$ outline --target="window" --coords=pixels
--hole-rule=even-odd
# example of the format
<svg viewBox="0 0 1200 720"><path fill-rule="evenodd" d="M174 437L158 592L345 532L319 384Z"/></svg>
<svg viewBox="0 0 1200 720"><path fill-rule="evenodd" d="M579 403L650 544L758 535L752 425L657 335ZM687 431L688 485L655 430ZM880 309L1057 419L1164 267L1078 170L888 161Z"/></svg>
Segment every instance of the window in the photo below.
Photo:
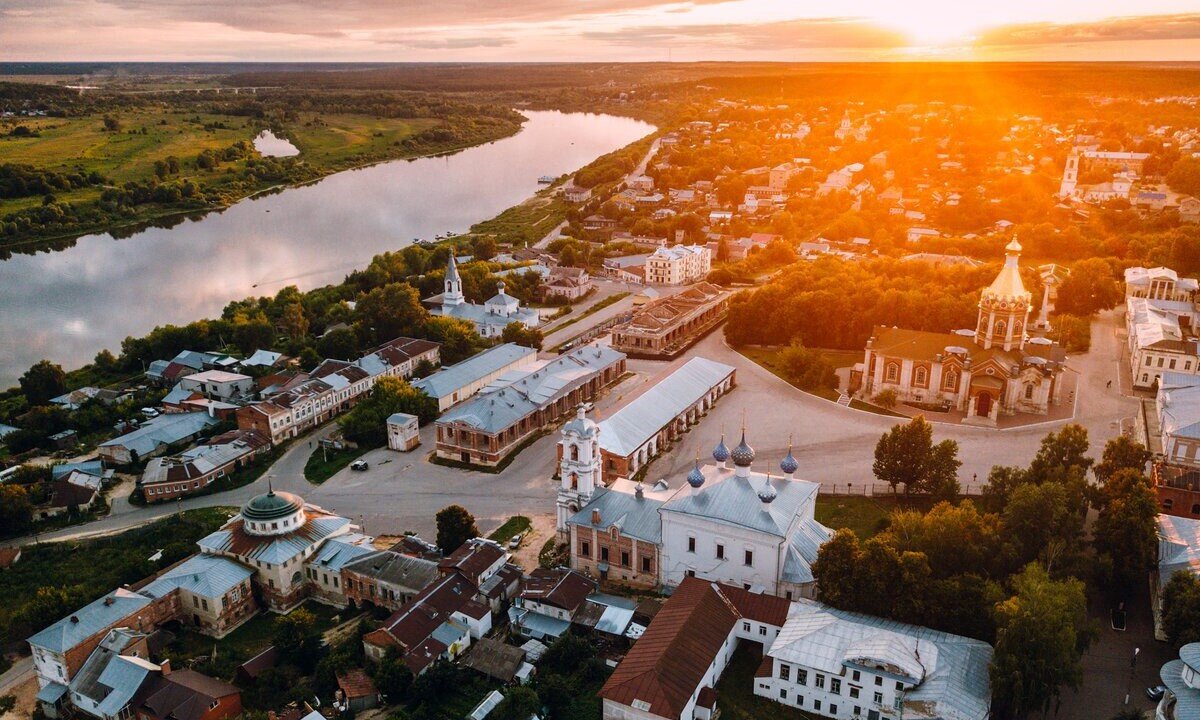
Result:
<svg viewBox="0 0 1200 720"><path fill-rule="evenodd" d="M749 622L743 622L742 626L743 630L743 632L749 633L751 630L751 626Z"/></svg>
<svg viewBox="0 0 1200 720"><path fill-rule="evenodd" d="M859 681L861 676L860 671L856 670L855 669L852 673L852 679L855 681Z"/></svg>
<svg viewBox="0 0 1200 720"><path fill-rule="evenodd" d="M580 554L584 557L591 557L590 548L590 543L584 540L581 544Z"/></svg>
<svg viewBox="0 0 1200 720"><path fill-rule="evenodd" d="M899 681L896 681L895 686L897 691L903 691L904 687L903 688L903 683Z"/></svg>
<svg viewBox="0 0 1200 720"><path fill-rule="evenodd" d="M786 700L787 698L787 690L781 688L780 691L780 698Z"/></svg>
<svg viewBox="0 0 1200 720"><path fill-rule="evenodd" d="M621 551L621 567L630 567L630 553L627 551Z"/></svg>
<svg viewBox="0 0 1200 720"><path fill-rule="evenodd" d="M861 706L854 706L854 716L861 716L862 712L861 711Z"/></svg>
<svg viewBox="0 0 1200 720"><path fill-rule="evenodd" d="M744 564L747 566L753 566L753 550L746 550L744 554Z"/></svg>
<svg viewBox="0 0 1200 720"><path fill-rule="evenodd" d="M882 681L882 677L876 676L874 679L874 684L877 686L882 686L883 682Z"/></svg>
<svg viewBox="0 0 1200 720"><path fill-rule="evenodd" d="M814 710L819 712L821 709L822 704L821 700L817 699L814 699Z"/></svg>
<svg viewBox="0 0 1200 720"><path fill-rule="evenodd" d="M854 686L850 686L849 691L849 696L853 699L857 699L860 695L860 688Z"/></svg>
<svg viewBox="0 0 1200 720"><path fill-rule="evenodd" d="M943 379L943 389L949 390L953 390L956 388L958 380L958 372L952 369L947 371Z"/></svg>
<svg viewBox="0 0 1200 720"><path fill-rule="evenodd" d="M762 636L766 636L767 634L767 627L764 625L760 625L759 628L759 635Z"/></svg>
<svg viewBox="0 0 1200 720"><path fill-rule="evenodd" d="M927 384L928 378L927 368L919 367L915 371L914 375L915 383L918 385L923 386Z"/></svg>
<svg viewBox="0 0 1200 720"><path fill-rule="evenodd" d="M874 692L874 702L878 705L882 705L883 701L883 694L880 692Z"/></svg>
<svg viewBox="0 0 1200 720"><path fill-rule="evenodd" d="M642 562L642 572L650 573L652 569L652 558L648 556L644 556L641 558Z"/></svg>
<svg viewBox="0 0 1200 720"><path fill-rule="evenodd" d="M600 547L600 559L606 563L609 559L609 547Z"/></svg>
<svg viewBox="0 0 1200 720"><path fill-rule="evenodd" d="M1169 362L1169 369L1175 370L1176 366L1176 359L1172 358Z"/></svg>
<svg viewBox="0 0 1200 720"><path fill-rule="evenodd" d="M780 667L780 671L779 678L785 681L790 681L791 670L790 666L781 663Z"/></svg>
<svg viewBox="0 0 1200 720"><path fill-rule="evenodd" d="M206 611L209 609L207 599L202 599L201 601L202 609Z"/></svg>
<svg viewBox="0 0 1200 720"><path fill-rule="evenodd" d="M829 713L827 713L831 716L836 716L837 714L837 705L832 703L829 707Z"/></svg>
<svg viewBox="0 0 1200 720"><path fill-rule="evenodd" d="M818 673L815 677L815 686L820 689L824 689L825 685L825 675Z"/></svg>
<svg viewBox="0 0 1200 720"><path fill-rule="evenodd" d="M807 685L807 670L797 668L797 682L801 685Z"/></svg>
<svg viewBox="0 0 1200 720"><path fill-rule="evenodd" d="M691 569L690 569L686 571L686 576L689 577L695 577L696 575L695 571Z"/></svg>
<svg viewBox="0 0 1200 720"><path fill-rule="evenodd" d="M838 678L831 678L830 683L830 692L834 694L841 694L841 680Z"/></svg>
<svg viewBox="0 0 1200 720"><path fill-rule="evenodd" d="M885 375L885 381L888 382L893 383L897 382L899 373L899 366L893 363L886 366Z"/></svg>
<svg viewBox="0 0 1200 720"><path fill-rule="evenodd" d="M725 549L723 544L719 543L716 546L716 559L725 559Z"/></svg>
<svg viewBox="0 0 1200 720"><path fill-rule="evenodd" d="M1145 364L1146 366L1150 366L1152 362L1152 358L1148 355L1145 359Z"/></svg>
<svg viewBox="0 0 1200 720"><path fill-rule="evenodd" d="M696 537L688 537L688 553L694 553L696 549Z"/></svg>
<svg viewBox="0 0 1200 720"><path fill-rule="evenodd" d="M995 323L994 335L1004 335L1007 329L1007 325L1005 321L1000 320Z"/></svg>
<svg viewBox="0 0 1200 720"><path fill-rule="evenodd" d="M1033 384L1026 384L1024 393L1025 399L1029 400L1033 399L1035 387Z"/></svg>

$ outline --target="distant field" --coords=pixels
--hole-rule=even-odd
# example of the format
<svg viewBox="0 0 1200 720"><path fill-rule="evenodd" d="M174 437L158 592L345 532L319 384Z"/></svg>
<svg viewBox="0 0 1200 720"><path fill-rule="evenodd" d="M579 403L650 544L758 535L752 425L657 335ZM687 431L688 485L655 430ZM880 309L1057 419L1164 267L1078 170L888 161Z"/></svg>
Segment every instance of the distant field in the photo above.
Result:
<svg viewBox="0 0 1200 720"><path fill-rule="evenodd" d="M412 135L439 124L436 119L396 119L380 118L363 115L322 115L316 118L288 124L285 129L289 139L301 152L301 156L312 162L339 162L351 156L378 153Z"/></svg>

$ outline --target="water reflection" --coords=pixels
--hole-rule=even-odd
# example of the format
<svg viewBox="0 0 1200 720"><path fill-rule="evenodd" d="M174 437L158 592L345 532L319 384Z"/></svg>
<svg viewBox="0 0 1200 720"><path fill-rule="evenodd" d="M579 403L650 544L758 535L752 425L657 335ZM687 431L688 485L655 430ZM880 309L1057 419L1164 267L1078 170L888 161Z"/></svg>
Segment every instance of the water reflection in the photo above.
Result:
<svg viewBox="0 0 1200 720"><path fill-rule="evenodd" d="M0 387L9 387L28 366L45 356L70 368L87 362L104 346L118 351L122 337L142 334L158 325L215 316L227 302L253 294L273 294L288 283L307 288L338 281L351 269L364 266L374 254L450 230L460 232L533 194L539 176L567 173L652 131L652 126L627 118L579 113L525 112L529 119L518 135L449 156L394 162L331 176L318 183L243 202L221 212L182 220L173 228L150 228L118 241L108 234L85 236L65 251L14 256L0 264Z"/></svg>

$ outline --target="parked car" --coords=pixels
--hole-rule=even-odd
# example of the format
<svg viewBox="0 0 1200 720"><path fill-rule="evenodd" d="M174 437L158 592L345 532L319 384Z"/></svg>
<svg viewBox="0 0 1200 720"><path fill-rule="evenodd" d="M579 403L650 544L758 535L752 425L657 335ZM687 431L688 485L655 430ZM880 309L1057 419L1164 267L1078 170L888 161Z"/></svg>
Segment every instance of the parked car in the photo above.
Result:
<svg viewBox="0 0 1200 720"><path fill-rule="evenodd" d="M365 471L369 469L369 464L364 460L358 459L360 460L356 460L350 464L350 469L354 471Z"/></svg>
<svg viewBox="0 0 1200 720"><path fill-rule="evenodd" d="M160 411L152 407L143 407L140 411L142 415L148 418L152 418L156 417L160 415Z"/></svg>
<svg viewBox="0 0 1200 720"><path fill-rule="evenodd" d="M522 538L522 534L517 534L512 537L508 545L509 549L516 549L520 546Z"/></svg>
<svg viewBox="0 0 1200 720"><path fill-rule="evenodd" d="M1167 689L1164 685L1158 685L1153 687L1147 687L1145 691L1148 698L1154 701L1158 701L1162 699Z"/></svg>

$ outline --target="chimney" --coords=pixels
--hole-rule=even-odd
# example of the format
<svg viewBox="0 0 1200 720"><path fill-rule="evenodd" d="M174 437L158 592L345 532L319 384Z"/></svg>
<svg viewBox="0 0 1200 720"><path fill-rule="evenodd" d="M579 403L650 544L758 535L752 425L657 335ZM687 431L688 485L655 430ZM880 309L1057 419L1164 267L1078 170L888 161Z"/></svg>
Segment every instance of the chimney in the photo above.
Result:
<svg viewBox="0 0 1200 720"><path fill-rule="evenodd" d="M114 604L114 598L110 595L111 596L107 596L104 600L104 605L106 606L110 606Z"/></svg>
<svg viewBox="0 0 1200 720"><path fill-rule="evenodd" d="M599 509L592 509L592 521L591 521L593 525L599 525L601 521L601 514Z"/></svg>
<svg viewBox="0 0 1200 720"><path fill-rule="evenodd" d="M72 615L71 617L70 615L70 622L74 624L75 624L79 623L79 619L76 615Z"/></svg>
<svg viewBox="0 0 1200 720"><path fill-rule="evenodd" d="M644 490L643 485L639 482L636 486L635 491L635 495L637 499L642 499L644 496Z"/></svg>
<svg viewBox="0 0 1200 720"><path fill-rule="evenodd" d="M163 677L170 675L172 671L170 659L169 658L163 660L160 665L160 670Z"/></svg>

